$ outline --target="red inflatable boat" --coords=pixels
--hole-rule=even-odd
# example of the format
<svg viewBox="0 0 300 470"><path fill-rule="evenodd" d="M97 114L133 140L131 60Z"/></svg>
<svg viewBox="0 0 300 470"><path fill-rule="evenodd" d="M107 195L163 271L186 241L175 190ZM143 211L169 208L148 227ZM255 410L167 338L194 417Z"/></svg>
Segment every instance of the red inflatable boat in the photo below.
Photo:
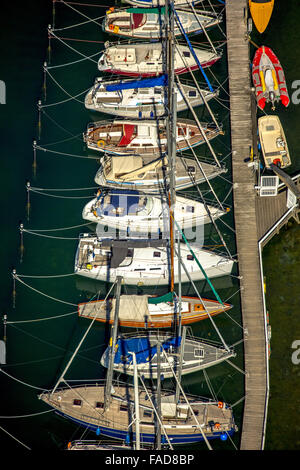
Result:
<svg viewBox="0 0 300 470"><path fill-rule="evenodd" d="M258 48L255 54L252 66L252 77L255 88L258 107L263 110L267 102L268 103L272 103L272 109L275 110L275 102L281 101L282 104L286 107L288 106L290 101L286 84L284 73L281 65L277 57L271 49L263 45L262 47Z"/></svg>

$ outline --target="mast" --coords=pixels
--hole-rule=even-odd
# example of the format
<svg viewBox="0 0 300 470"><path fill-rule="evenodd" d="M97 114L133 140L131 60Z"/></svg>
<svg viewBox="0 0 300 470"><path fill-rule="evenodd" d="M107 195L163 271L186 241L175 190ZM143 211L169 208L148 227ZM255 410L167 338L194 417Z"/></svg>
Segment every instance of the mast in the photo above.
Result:
<svg viewBox="0 0 300 470"><path fill-rule="evenodd" d="M109 361L108 368L106 383L105 393L104 408L105 410L109 408L111 396L113 369L115 354L116 338L117 340L118 323L120 300L121 285L122 277L118 275L117 279L116 296L116 301L114 317L114 321L112 327L112 335L110 339Z"/></svg>

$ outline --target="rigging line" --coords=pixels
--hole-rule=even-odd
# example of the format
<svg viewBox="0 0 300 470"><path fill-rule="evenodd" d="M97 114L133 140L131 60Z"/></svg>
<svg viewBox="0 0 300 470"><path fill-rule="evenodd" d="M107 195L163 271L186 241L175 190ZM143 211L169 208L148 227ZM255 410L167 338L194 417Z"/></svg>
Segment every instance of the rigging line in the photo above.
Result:
<svg viewBox="0 0 300 470"><path fill-rule="evenodd" d="M52 229L37 229L31 230L34 232L47 232L69 230L73 229L78 228L92 224L90 223L92 222L88 222L86 223L77 225L69 227L58 228ZM24 229L25 228L21 229L24 230Z"/></svg>
<svg viewBox="0 0 300 470"><path fill-rule="evenodd" d="M18 280L21 283L32 290L52 300L69 305L77 307L77 304L72 303L55 298L36 289L26 283L19 278L15 272L13 275L14 279Z"/></svg>
<svg viewBox="0 0 300 470"><path fill-rule="evenodd" d="M75 135L71 132L62 126L56 121L43 109L42 108L42 113L54 124L59 128L65 132L72 136L72 138L77 139L75 140L80 140L82 143L82 139L81 139L77 136L80 134ZM37 147L38 146L34 147L37 148Z"/></svg>
<svg viewBox="0 0 300 470"><path fill-rule="evenodd" d="M216 221L211 214L209 207L202 195L200 188L197 184L196 188L201 198L206 210L211 222L212 223L222 242L230 258L232 258L232 256L222 235L217 225ZM218 199L217 199L220 205L219 208L221 208L225 213L226 211L226 210L223 205L223 204L220 203ZM201 165L200 168L203 174L204 174L202 167ZM185 162L184 165L186 166Z"/></svg>
<svg viewBox="0 0 300 470"><path fill-rule="evenodd" d="M214 391L210 381L206 370L204 369L203 368L203 373L208 387L212 396L213 396L214 400L217 401L217 397Z"/></svg>
<svg viewBox="0 0 300 470"><path fill-rule="evenodd" d="M82 137L82 132L80 132L80 133L74 136L66 138L67 139L62 139L62 140L47 144L43 144L46 146L48 146L57 145L71 140L79 138L81 135Z"/></svg>
<svg viewBox="0 0 300 470"><path fill-rule="evenodd" d="M32 361L28 361L24 364L28 365L26 364L38 363L47 361L51 360L52 361L55 359L64 357L65 355L69 353L69 352L66 348L56 345L58 344L51 343L40 338L26 331L21 329L14 325L11 326L23 334L29 336L34 339L53 348L58 349L62 351L63 355L52 357L47 356L47 358L45 359L41 359ZM106 345L104 344L98 344L97 342L97 345L89 348L84 349L83 352L87 352L94 349L100 349L98 348ZM93 359L88 358L80 354L79 357L94 364L98 362ZM16 364L13 364L14 368L16 366L22 365L25 363L21 363Z"/></svg>
<svg viewBox="0 0 300 470"><path fill-rule="evenodd" d="M30 417L37 416L48 413L55 411L54 409L49 409L51 410L42 411L44 412L32 413L27 415L23 415L7 416L0 416L0 419L10 419L25 418ZM41 390L40 388L39 390Z"/></svg>
<svg viewBox="0 0 300 470"><path fill-rule="evenodd" d="M2 427L0 425L0 428L1 430L12 438L28 450L33 450L30 448L14 436Z"/></svg>
<svg viewBox="0 0 300 470"><path fill-rule="evenodd" d="M145 385L143 380L138 371L137 373L139 378L141 382L146 394L148 398L151 403L153 410L159 422L162 429L167 440L171 450L174 450L170 441L167 433L163 424L161 420L161 415L160 417L150 395L149 396L149 392Z"/></svg>
<svg viewBox="0 0 300 470"><path fill-rule="evenodd" d="M77 240L80 238L78 237L62 237L54 236L38 233L32 232L34 231L27 230L23 228L22 231L27 233L31 235L38 236L45 238L51 239L62 240L73 240L71 241ZM62 275L59 277L69 276L74 275L77 273L74 273L70 274ZM41 276L42 277L40 278L54 277L58 277L60 276ZM29 277L33 277L31 276L26 276ZM40 277L40 276L36 276L36 277Z"/></svg>
<svg viewBox="0 0 300 470"><path fill-rule="evenodd" d="M97 318L97 314L95 316L91 322L85 333L79 343L71 357L63 371L60 376L56 384L51 392L51 396L54 393L61 381L65 381L64 377L75 357L85 339ZM110 294L116 283L117 282L114 282L111 287L104 300L105 303L107 299ZM100 292L99 292L97 297L97 301L99 298Z"/></svg>
<svg viewBox="0 0 300 470"><path fill-rule="evenodd" d="M6 321L7 326L8 325L11 325L23 323L31 323L35 322L46 321L55 319L62 318L76 314L78 314L78 310L74 311L69 313L58 315L51 317L42 318L27 320L10 321Z"/></svg>
<svg viewBox="0 0 300 470"><path fill-rule="evenodd" d="M69 101L74 100L80 103L80 104L84 104L84 102L76 98L80 96L89 91L90 87L74 96L67 92L58 82L48 70L48 67L44 65L43 68L44 70L58 87L70 98L63 100L59 101L59 102L41 105L39 106L41 110L42 109L46 107L50 107L65 103Z"/></svg>
<svg viewBox="0 0 300 470"><path fill-rule="evenodd" d="M67 41L82 42L87 43L100 44L104 44L105 42L104 40L100 40L98 41L94 40L80 39L76 38L60 37L61 40Z"/></svg>
<svg viewBox="0 0 300 470"><path fill-rule="evenodd" d="M37 190L40 191L55 191L59 192L68 191L75 191L90 190L94 190L100 188L97 186L93 187L77 188L44 188L34 187L30 186L29 190L33 189L31 190L35 191ZM121 192L120 194L122 194Z"/></svg>
<svg viewBox="0 0 300 470"><path fill-rule="evenodd" d="M72 5L70 4L74 2L69 2L68 3L62 0L59 1L73 10L80 15L84 17L90 21L94 21L97 26L101 27L97 21L89 17L75 8L71 6Z"/></svg>
<svg viewBox="0 0 300 470"><path fill-rule="evenodd" d="M75 52L81 56L84 57L84 60L89 60L92 62L97 64L98 61L93 60L91 57L85 55L78 51L74 48L65 42L60 38L53 33L51 27L49 27L48 30L50 35L51 35L57 39L74 52ZM96 53L99 54L99 51Z"/></svg>
<svg viewBox="0 0 300 470"><path fill-rule="evenodd" d="M227 228L228 228L234 233L236 233L236 230L228 225L221 217L220 220ZM232 255L233 257L236 255Z"/></svg>
<svg viewBox="0 0 300 470"><path fill-rule="evenodd" d="M52 66L47 66L47 69L54 69L59 68L76 64L85 61L83 60L87 60L84 58L82 59L78 59L78 60L63 64L56 65ZM99 56L99 51L87 57L90 58L97 56L98 54Z"/></svg>
<svg viewBox="0 0 300 470"><path fill-rule="evenodd" d="M45 196L62 199L91 199L92 197L91 195L85 196L68 196L58 195L50 194L45 192L41 192L36 190L32 190L33 193L39 194Z"/></svg>
<svg viewBox="0 0 300 470"><path fill-rule="evenodd" d="M76 273L74 272L69 274L55 275L19 275L18 273L17 278L26 278L41 279L58 278L68 277L76 275Z"/></svg>
<svg viewBox="0 0 300 470"><path fill-rule="evenodd" d="M245 375L245 376L249 374L248 373L247 371L243 371L243 370L233 363L228 359L226 359L224 360L234 368L240 372L241 373Z"/></svg>
<svg viewBox="0 0 300 470"><path fill-rule="evenodd" d="M164 349L162 349L163 354L165 357L165 359L170 367L174 377L185 400L196 423L196 425L199 429L206 444L209 450L213 450L202 428L203 424L201 426L192 408L179 381L173 369L173 367Z"/></svg>
<svg viewBox="0 0 300 470"><path fill-rule="evenodd" d="M213 319L206 307L195 284L191 278L184 263L181 258L180 262L186 274L189 279L191 284L194 288L194 289L202 304L204 309L215 329L218 335L226 350L229 351L230 349L225 342L222 336ZM224 309L224 305L222 301L221 300L220 304ZM176 255L178 258L178 253L176 249L175 250Z"/></svg>
<svg viewBox="0 0 300 470"><path fill-rule="evenodd" d="M53 31L61 31L74 28L80 26L87 24L93 21L96 21L100 19L105 17L107 15L102 15L93 19L90 19L86 21L72 25L70 25L65 27L59 28L53 28ZM97 24L99 26L100 26L98 22Z"/></svg>
<svg viewBox="0 0 300 470"><path fill-rule="evenodd" d="M34 147L38 150L42 150L45 152L54 153L59 155L68 156L76 158L81 158L89 160L99 160L99 156L87 156L72 154L64 152L60 152L55 150L52 150L44 148L39 145L37 145Z"/></svg>
<svg viewBox="0 0 300 470"><path fill-rule="evenodd" d="M182 59L186 67L189 71L192 77L198 91L209 113L217 128L219 129L220 127L217 121L216 120L214 115L209 104L208 103L205 99L202 92L191 68L188 64L186 59L182 56ZM175 45L177 52L179 52L178 47L179 44L177 40ZM176 79L178 83L182 83L180 81L179 74L178 76L177 74ZM193 112L193 107L189 106L191 111ZM214 155L214 152L210 149L213 155ZM183 93L183 91L180 92Z"/></svg>

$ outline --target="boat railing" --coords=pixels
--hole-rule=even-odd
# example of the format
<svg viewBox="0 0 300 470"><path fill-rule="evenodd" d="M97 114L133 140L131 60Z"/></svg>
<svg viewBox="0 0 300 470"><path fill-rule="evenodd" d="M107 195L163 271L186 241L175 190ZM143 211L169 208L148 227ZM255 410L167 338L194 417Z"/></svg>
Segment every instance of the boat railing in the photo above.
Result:
<svg viewBox="0 0 300 470"><path fill-rule="evenodd" d="M154 338L158 338L162 341L167 340L175 336L167 332L157 332L157 329L153 329L149 328L146 332L140 331L137 332L123 333L119 336L124 339L131 338L136 338L149 337L149 339ZM225 349L224 345L216 341L208 339L203 339L190 334L186 336L186 340L194 341L198 343L200 341L210 346L214 346ZM229 347L230 352L234 351L234 347Z"/></svg>

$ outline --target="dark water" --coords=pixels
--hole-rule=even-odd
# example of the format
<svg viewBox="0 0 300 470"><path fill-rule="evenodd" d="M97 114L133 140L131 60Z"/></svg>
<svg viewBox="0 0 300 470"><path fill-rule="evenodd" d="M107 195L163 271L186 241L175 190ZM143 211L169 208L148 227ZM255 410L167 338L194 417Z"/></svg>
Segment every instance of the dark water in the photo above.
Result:
<svg viewBox="0 0 300 470"><path fill-rule="evenodd" d="M23 450L22 443L33 450L63 450L69 440L83 437L83 429L53 414L37 397L40 391L53 387L88 326L88 322L77 317L76 304L91 299L100 289L102 297L107 293L107 286L73 276L73 266L78 234L87 227L42 233L55 238L49 238L24 234L24 251L20 250L19 222L31 230L45 230L82 225L81 210L93 194L93 190L50 193L64 198L30 193L30 211L27 205L26 181L30 181L32 187L59 189L92 188L98 164L82 143L82 135L87 123L97 117L86 111L82 103L84 94L63 104L48 106L67 99L68 95L61 90L48 75L45 83L42 67L45 60L53 77L72 97L91 87L98 72L94 61L88 60L57 68L52 67L77 61L83 57L53 38L48 48L47 25L53 23L52 2L19 2L16 15L16 3L7 6L1 17L1 78L6 84L6 104L1 106L1 161L3 178L1 189L2 226L1 235L1 285L0 296L1 314L7 314L11 324L7 325L7 365L1 368L0 449ZM219 178L213 185L220 199L232 204L230 192L230 137L228 127L226 49L223 58L212 70L216 78L226 88L220 94L221 101L211 106L224 125L225 135L217 138L212 145L229 169L225 178ZM88 380L104 377L104 371L98 363L107 343L108 332L103 326L94 326L65 377L74 380ZM215 367L207 371L211 387L219 398L234 405L235 421L241 428L243 388L243 374L227 364ZM215 322L228 345L238 342L242 337L238 281L233 277L214 280L213 284L224 301L229 300L235 306L227 315L216 317ZM93 22L76 28L62 30L57 33L62 37L83 39L96 42L65 41L84 55L96 54L103 46L102 41L108 39ZM54 20L55 28L63 28L86 20L70 8L57 2ZM183 379L186 391L205 396L212 396L202 372ZM285 114L285 127L291 149L297 149L297 136L286 128L293 120L298 108L294 105ZM210 323L205 321L193 326L193 333L204 338L218 339ZM232 230L219 221L219 227L231 252L235 254L235 243ZM270 405L270 429L267 443L270 450L278 445L276 440L278 423L272 425L272 399ZM106 8L74 6L93 19L104 14ZM214 449L236 449L241 435L237 433L232 442L213 442ZM206 245L220 245L220 241L214 229L206 228ZM33 139L54 153L37 151L36 169L33 165ZM233 362L243 370L243 346L239 343L236 347L237 356ZM14 290L12 271L15 267L18 274L30 276L22 279L30 288L17 282ZM206 283L197 283L200 292L211 298L212 293ZM223 34L216 29L211 37L220 42L223 38ZM223 219L232 228L233 216L232 211ZM296 2L295 7L285 14L294 21ZM37 101L42 99L43 111L39 117ZM290 80L288 64L279 56ZM184 285L184 293L193 293L192 286ZM266 266L272 257L265 249ZM280 13L274 12L274 23L279 22ZM294 426L289 441L296 442ZM208 119L203 110L198 109L199 116ZM205 156L205 149L197 150L198 155ZM54 152L67 152L74 156L65 156ZM278 38L273 35L269 38L269 44ZM276 329L271 311L273 334ZM192 40L197 42L204 38L197 36ZM279 52L280 41L273 49ZM95 438L93 434L86 434L85 438ZM42 296L31 288L47 294ZM197 449L206 449L202 443ZM160 293L155 287L151 292Z"/></svg>

